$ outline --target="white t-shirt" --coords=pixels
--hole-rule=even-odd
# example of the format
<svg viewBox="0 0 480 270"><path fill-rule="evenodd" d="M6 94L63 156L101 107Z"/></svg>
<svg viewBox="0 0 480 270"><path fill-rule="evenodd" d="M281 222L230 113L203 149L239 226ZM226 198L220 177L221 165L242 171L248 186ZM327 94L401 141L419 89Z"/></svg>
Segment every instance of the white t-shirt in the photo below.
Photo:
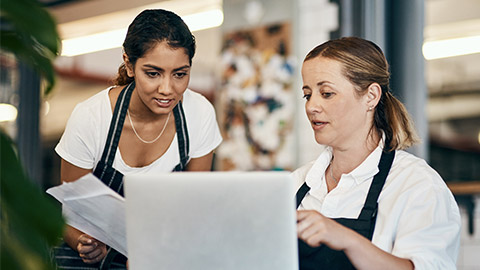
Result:
<svg viewBox="0 0 480 270"><path fill-rule="evenodd" d="M111 104L108 94L111 87L100 92L77 105L70 116L65 130L55 150L61 158L78 167L86 169L94 169L101 158L106 141L112 116ZM189 157L194 158L201 157L209 153L219 145L222 140L216 119L214 108L206 98L200 94L187 89L183 95L183 107L187 124L190 147ZM119 149L117 149L113 165L114 168L124 174L156 172L170 172L180 161L177 138L176 134L168 149L161 157L145 167L130 167L123 160Z"/></svg>
<svg viewBox="0 0 480 270"><path fill-rule="evenodd" d="M383 250L396 256L412 260L416 269L456 269L456 261L459 249L461 221L458 206L452 194L440 176L423 160L404 151L397 151L390 171L378 200L378 213L372 243ZM342 174L337 187L328 193L325 178L325 171L332 157L332 151L329 146L321 153L317 160L303 166L292 173L298 189L306 182L310 189L298 209L316 210L325 216L332 218L358 218L361 211L374 176L379 171L378 166L383 148L379 146L368 156L366 160L349 174Z"/></svg>

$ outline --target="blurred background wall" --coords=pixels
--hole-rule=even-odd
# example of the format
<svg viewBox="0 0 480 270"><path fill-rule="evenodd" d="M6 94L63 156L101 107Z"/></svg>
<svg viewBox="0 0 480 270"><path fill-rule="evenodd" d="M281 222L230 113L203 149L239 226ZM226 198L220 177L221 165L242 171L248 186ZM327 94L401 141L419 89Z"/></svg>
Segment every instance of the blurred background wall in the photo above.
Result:
<svg viewBox="0 0 480 270"><path fill-rule="evenodd" d="M408 150L425 159L438 171L454 192L462 210L464 225L462 248L458 263L459 269L480 269L480 213L478 184L480 180L480 64L480 1L476 0L248 0L172 0L168 1L150 0L125 1L113 0L40 0L57 20L58 28L64 42L62 55L56 59L57 83L51 95L43 97L30 89L40 89L41 82L36 74L19 64L9 55L1 54L0 93L0 125L16 138L22 158L30 175L43 189L59 183L60 160L53 150L75 105L110 85L122 60L120 47L128 25L141 10L148 8L160 8L169 9L184 17L196 36L198 49L193 61L190 88L203 94L214 104L225 141L216 153L215 170L291 170L315 158L322 147L316 144L305 116L301 90L300 66L307 52L315 46L329 39L344 36L360 36L374 41L384 50L391 65L393 91L406 105L414 120L422 140L421 144ZM70 50L69 42L96 34L117 32L103 40L98 36L80 46L80 50L90 47L103 50L86 52ZM462 46L469 54L457 55L448 51Z"/></svg>

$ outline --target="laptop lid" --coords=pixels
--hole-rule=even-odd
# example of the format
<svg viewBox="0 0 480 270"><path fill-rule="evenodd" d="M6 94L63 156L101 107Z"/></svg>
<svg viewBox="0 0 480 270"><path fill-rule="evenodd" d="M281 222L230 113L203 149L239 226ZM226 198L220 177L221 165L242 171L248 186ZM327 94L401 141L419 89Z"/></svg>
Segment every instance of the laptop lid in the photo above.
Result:
<svg viewBox="0 0 480 270"><path fill-rule="evenodd" d="M125 186L127 242L130 269L223 269L268 269L285 270L298 269L296 222L293 182L288 172L182 172L150 175L125 175Z"/></svg>

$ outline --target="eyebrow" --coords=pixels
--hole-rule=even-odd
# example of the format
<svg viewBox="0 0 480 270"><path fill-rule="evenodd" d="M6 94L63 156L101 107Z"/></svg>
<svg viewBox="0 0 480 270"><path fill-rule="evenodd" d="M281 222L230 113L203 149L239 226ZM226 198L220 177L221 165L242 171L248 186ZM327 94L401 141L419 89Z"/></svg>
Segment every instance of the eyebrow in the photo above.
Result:
<svg viewBox="0 0 480 270"><path fill-rule="evenodd" d="M165 70L161 68L153 65L148 64L144 64L146 65L143 65L143 67L150 68L152 68L159 71L161 71ZM172 71L179 71L185 69L190 69L190 65L185 65L178 68L176 68Z"/></svg>
<svg viewBox="0 0 480 270"><path fill-rule="evenodd" d="M328 83L332 83L329 81L321 81L317 83L316 86L321 86ZM310 89L310 87L305 85L302 87L302 90L306 89Z"/></svg>

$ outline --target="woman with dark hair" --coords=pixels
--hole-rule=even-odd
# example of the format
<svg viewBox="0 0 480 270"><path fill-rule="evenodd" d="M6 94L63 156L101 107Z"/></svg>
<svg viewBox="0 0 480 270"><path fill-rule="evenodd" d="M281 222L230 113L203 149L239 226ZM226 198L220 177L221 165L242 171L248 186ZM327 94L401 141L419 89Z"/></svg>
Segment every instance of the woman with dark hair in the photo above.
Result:
<svg viewBox="0 0 480 270"><path fill-rule="evenodd" d="M120 67L114 86L104 90L76 106L68 122L63 136L55 149L61 158L61 182L73 181L91 172L116 192L123 196L123 174L148 173L189 170L194 171L203 171L210 170L212 166L213 151L222 141L213 107L203 96L188 89L192 59L195 52L195 39L187 26L179 16L167 10L145 10L136 17L129 27L123 46L123 63ZM65 244L55 250L58 267L68 269L87 269L104 268L107 263L105 258L113 259L112 268L125 268L126 257L106 255L116 253L103 243L72 227L68 226L64 236Z"/></svg>
<svg viewBox="0 0 480 270"><path fill-rule="evenodd" d="M326 42L313 49L306 57L303 63L302 72L306 114L311 124L317 143L327 146L316 160L298 169L292 174L297 182L297 224L299 243L300 269L455 269L459 247L460 219L458 207L451 193L442 179L425 161L402 150L412 145L418 141L412 122L403 104L392 95L389 88L389 68L383 53L376 44L360 38L349 37Z"/></svg>

